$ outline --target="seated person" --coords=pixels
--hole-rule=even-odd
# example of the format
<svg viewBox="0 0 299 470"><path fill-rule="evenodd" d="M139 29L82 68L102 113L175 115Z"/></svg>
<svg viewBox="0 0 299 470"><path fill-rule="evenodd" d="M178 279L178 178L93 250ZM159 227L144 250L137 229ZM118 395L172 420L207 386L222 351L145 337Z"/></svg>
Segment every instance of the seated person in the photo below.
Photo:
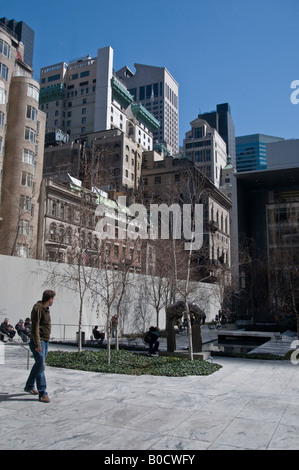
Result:
<svg viewBox="0 0 299 470"><path fill-rule="evenodd" d="M149 354L155 354L158 352L159 344L158 338L160 335L160 334L157 328L152 326L151 326L145 336L144 341L147 343L149 343Z"/></svg>
<svg viewBox="0 0 299 470"><path fill-rule="evenodd" d="M15 326L15 328L19 336L22 338L23 342L27 342L29 341L30 331L25 327L24 322L21 318L18 323Z"/></svg>
<svg viewBox="0 0 299 470"><path fill-rule="evenodd" d="M24 325L28 332L28 336L30 336L31 330L31 320L28 316L25 320L25 321Z"/></svg>
<svg viewBox="0 0 299 470"><path fill-rule="evenodd" d="M96 325L93 330L93 334L94 338L98 341L100 345L103 343L105 335L103 334L105 333L100 332L98 329L98 325Z"/></svg>
<svg viewBox="0 0 299 470"><path fill-rule="evenodd" d="M3 323L2 323L0 327L0 331L1 331L11 338L12 340L16 333L16 332L13 327L13 326L9 324L9 319L7 318L6 317Z"/></svg>

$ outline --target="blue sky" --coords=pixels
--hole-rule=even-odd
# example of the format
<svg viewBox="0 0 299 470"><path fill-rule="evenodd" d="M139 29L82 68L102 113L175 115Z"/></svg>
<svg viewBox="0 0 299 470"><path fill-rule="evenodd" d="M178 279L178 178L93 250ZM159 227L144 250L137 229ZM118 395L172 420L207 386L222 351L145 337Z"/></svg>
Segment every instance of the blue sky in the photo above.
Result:
<svg viewBox="0 0 299 470"><path fill-rule="evenodd" d="M180 145L190 127L190 123L199 113L215 110L217 104L229 102L237 135L260 133L287 138L299 138L299 105L291 104L291 82L299 79L299 37L298 32L299 0L125 0L86 0L82 2L71 0L31 0L23 1L15 0L5 5L2 0L1 17L26 22L35 32L34 59L34 76L38 81L40 68L62 61L66 62L89 54L95 58L98 49L109 45L114 49L114 66L116 70L127 64L135 72L134 63L166 67L179 84L179 127Z"/></svg>

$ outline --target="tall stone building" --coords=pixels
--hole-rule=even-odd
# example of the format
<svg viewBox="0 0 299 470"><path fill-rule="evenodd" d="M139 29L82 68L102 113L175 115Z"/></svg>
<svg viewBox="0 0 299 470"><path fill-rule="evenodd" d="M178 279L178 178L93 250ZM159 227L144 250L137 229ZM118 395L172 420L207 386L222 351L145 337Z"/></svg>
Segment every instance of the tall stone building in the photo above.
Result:
<svg viewBox="0 0 299 470"><path fill-rule="evenodd" d="M35 257L36 253L39 204L39 190L42 179L45 121L45 114L38 109L39 97L39 83L33 79L33 71L30 64L26 63L26 46L18 39L18 35L4 23L0 21L0 168L1 172L0 235L0 253L8 255L15 255L27 257Z"/></svg>
<svg viewBox="0 0 299 470"><path fill-rule="evenodd" d="M154 140L160 143L164 143L170 146L172 154L178 153L179 147L179 87L177 82L165 67L159 67L140 64L134 64L136 72L134 73L126 66L116 72L117 76L124 80L130 93L133 95L135 101L142 104L160 123L160 128L154 130Z"/></svg>
<svg viewBox="0 0 299 470"><path fill-rule="evenodd" d="M125 83L113 70L113 49L109 47L98 49L98 54L96 58L87 57L73 61L68 64L64 62L42 68L40 78L41 89L40 108L46 112L47 116L46 128L47 136L61 130L63 135L67 135L70 142L82 142L81 156L90 164L94 165L96 159L101 155L101 166L109 176L108 180L113 182L118 188L135 188L140 177L141 165L141 154L143 150L151 150L153 146L153 132L159 129L160 123L142 104L134 101L134 97L129 92ZM59 150L54 147L61 142L57 140L52 142L46 140L47 146L45 153L45 158L48 164L51 159L57 160L54 154L64 148L69 152L65 144ZM64 176L69 172L80 180L82 175L82 167L75 165L73 161L69 161L69 170L65 165L67 158L63 157L64 165ZM55 176L58 167L54 165L51 174L50 166L47 170L47 176ZM63 176L60 172L60 182Z"/></svg>

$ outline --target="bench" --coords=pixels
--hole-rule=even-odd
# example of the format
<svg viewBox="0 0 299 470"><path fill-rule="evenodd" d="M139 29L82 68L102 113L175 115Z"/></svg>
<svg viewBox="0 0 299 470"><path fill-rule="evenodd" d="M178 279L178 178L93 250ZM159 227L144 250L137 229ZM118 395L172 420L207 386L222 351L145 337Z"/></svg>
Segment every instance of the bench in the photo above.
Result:
<svg viewBox="0 0 299 470"><path fill-rule="evenodd" d="M2 331L0 333L0 338L5 344L14 344L21 347L27 351L27 370L29 370L29 363L30 353L30 349L27 345L27 348L24 343L19 341L14 340L16 339L11 338ZM4 341L4 338L7 338L7 341ZM28 346L28 343L27 344Z"/></svg>
<svg viewBox="0 0 299 470"><path fill-rule="evenodd" d="M283 339L281 333L274 333L275 342L277 343Z"/></svg>
<svg viewBox="0 0 299 470"><path fill-rule="evenodd" d="M138 342L137 338L127 337L127 340L128 346L136 346L136 347L138 346Z"/></svg>

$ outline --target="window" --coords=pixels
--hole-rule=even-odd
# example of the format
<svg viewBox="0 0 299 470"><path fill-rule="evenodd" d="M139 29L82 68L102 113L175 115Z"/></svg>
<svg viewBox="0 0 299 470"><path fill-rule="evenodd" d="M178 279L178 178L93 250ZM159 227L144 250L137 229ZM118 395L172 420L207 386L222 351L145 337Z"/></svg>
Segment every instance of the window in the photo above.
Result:
<svg viewBox="0 0 299 470"><path fill-rule="evenodd" d="M51 210L51 214L52 216L56 216L57 209L57 205L56 201L52 201Z"/></svg>
<svg viewBox="0 0 299 470"><path fill-rule="evenodd" d="M26 117L29 119L31 119L35 122L37 122L37 109L31 106L27 105L26 113Z"/></svg>
<svg viewBox="0 0 299 470"><path fill-rule="evenodd" d="M203 160L203 151L201 150L197 151L195 151L195 161L198 162L202 162Z"/></svg>
<svg viewBox="0 0 299 470"><path fill-rule="evenodd" d="M30 197L29 196L25 196L21 195L20 198L20 209L22 210L31 211L32 206L32 202Z"/></svg>
<svg viewBox="0 0 299 470"><path fill-rule="evenodd" d="M0 104L6 104L7 98L7 93L4 89L0 87Z"/></svg>
<svg viewBox="0 0 299 470"><path fill-rule="evenodd" d="M56 237L56 226L55 224L51 224L49 232L49 236L50 240L53 240L54 241Z"/></svg>
<svg viewBox="0 0 299 470"><path fill-rule="evenodd" d="M193 137L196 138L202 138L203 136L203 131L202 127L198 128L194 128L193 131Z"/></svg>
<svg viewBox="0 0 299 470"><path fill-rule="evenodd" d="M23 149L23 153L22 160L23 163L27 163L33 165L35 165L34 156L34 152L30 150L26 149Z"/></svg>
<svg viewBox="0 0 299 470"><path fill-rule="evenodd" d="M34 227L30 226L30 222L27 220L21 220L23 219L19 220L19 234L27 235L31 237L32 239L33 235L33 228Z"/></svg>
<svg viewBox="0 0 299 470"><path fill-rule="evenodd" d="M161 176L156 176L155 179L155 184L161 184Z"/></svg>
<svg viewBox="0 0 299 470"><path fill-rule="evenodd" d="M145 98L145 87L143 86L139 88L139 100L144 100Z"/></svg>
<svg viewBox="0 0 299 470"><path fill-rule="evenodd" d="M33 175L29 173L25 172L21 172L21 184L22 186L26 186L32 188L33 184Z"/></svg>
<svg viewBox="0 0 299 470"><path fill-rule="evenodd" d="M67 230L65 234L65 243L69 245L71 244L71 229L67 229Z"/></svg>
<svg viewBox="0 0 299 470"><path fill-rule="evenodd" d="M17 256L19 257L26 258L30 258L31 254L31 251L29 247L23 244L17 244L16 250L17 252Z"/></svg>
<svg viewBox="0 0 299 470"><path fill-rule="evenodd" d="M82 114L86 114L87 110L86 108L82 108Z"/></svg>
<svg viewBox="0 0 299 470"><path fill-rule="evenodd" d="M89 76L89 70L85 71L80 73L80 78L84 77Z"/></svg>
<svg viewBox="0 0 299 470"><path fill-rule="evenodd" d="M26 127L25 128L25 140L29 140L31 142L35 143L35 138L36 134L34 130L30 128Z"/></svg>
<svg viewBox="0 0 299 470"><path fill-rule="evenodd" d="M4 128L2 127L4 127L5 116L3 112L0 112L0 127Z"/></svg>
<svg viewBox="0 0 299 470"><path fill-rule="evenodd" d="M49 76L47 79L48 83L49 82L55 81L60 79L60 74L56 74L56 75Z"/></svg>
<svg viewBox="0 0 299 470"><path fill-rule="evenodd" d="M27 96L31 97L37 101L39 101L39 92L38 88L33 85L29 84L28 83L28 87Z"/></svg>
<svg viewBox="0 0 299 470"><path fill-rule="evenodd" d="M7 57L9 60L10 56L10 48L9 44L2 40L0 40L0 53Z"/></svg>
<svg viewBox="0 0 299 470"><path fill-rule="evenodd" d="M146 88L146 99L150 99L152 96L152 85L147 85Z"/></svg>
<svg viewBox="0 0 299 470"><path fill-rule="evenodd" d="M8 67L4 64L0 63L0 75L6 82L8 79Z"/></svg>

